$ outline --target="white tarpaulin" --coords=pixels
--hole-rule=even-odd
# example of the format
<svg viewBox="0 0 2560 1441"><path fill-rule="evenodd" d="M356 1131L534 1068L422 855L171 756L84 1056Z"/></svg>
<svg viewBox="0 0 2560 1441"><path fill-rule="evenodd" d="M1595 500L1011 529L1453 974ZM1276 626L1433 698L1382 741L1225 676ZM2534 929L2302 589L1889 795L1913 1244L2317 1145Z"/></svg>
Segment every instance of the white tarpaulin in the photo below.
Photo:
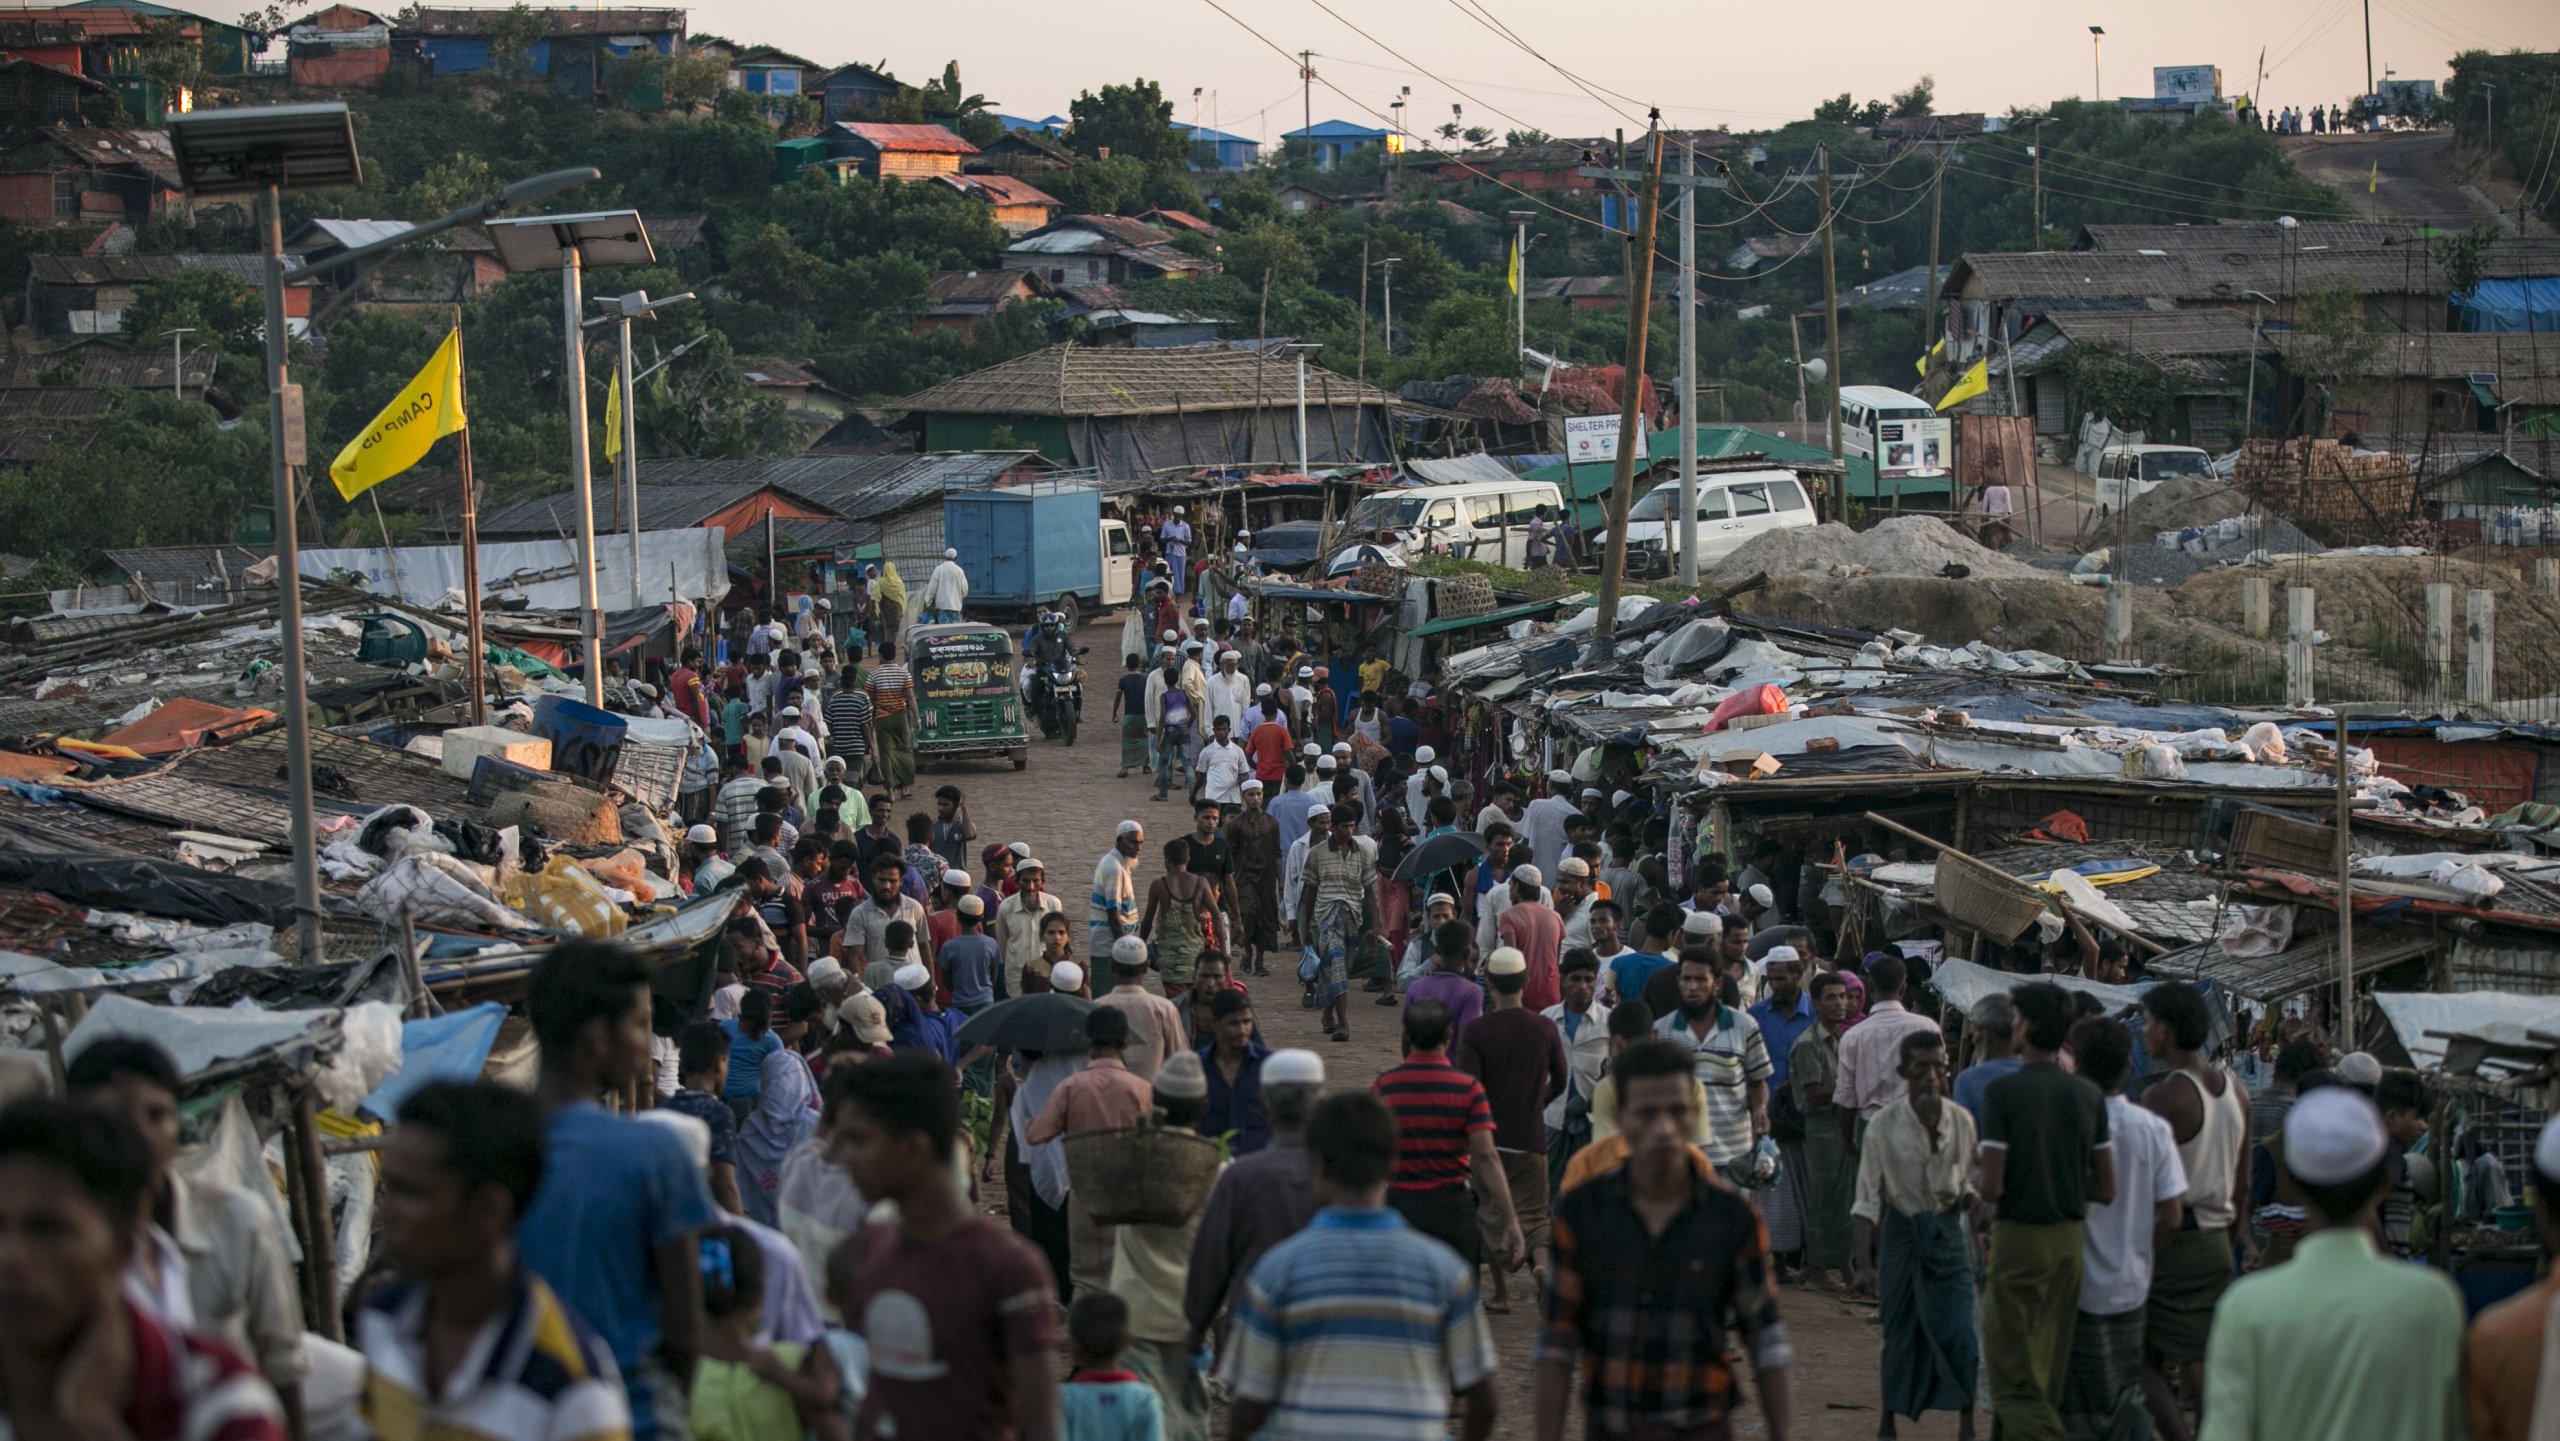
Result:
<svg viewBox="0 0 2560 1441"><path fill-rule="evenodd" d="M626 610L678 600L698 602L720 599L728 585L722 530L714 528L642 532L639 594L634 594L627 539L621 535L601 536L597 547L599 600L605 611ZM462 587L462 547L455 545L302 550L299 565L306 578L325 578L341 571L355 574L364 590L431 608ZM578 610L584 605L578 551L572 540L484 542L479 546L480 578L485 598L522 596L535 610Z"/></svg>
<svg viewBox="0 0 2560 1441"><path fill-rule="evenodd" d="M2112 985L2071 977L1998 971L1964 960L1951 958L1936 964L1929 981L1949 1005L1961 1013L1968 1013L1977 1001L1996 992L2006 992L2029 982L2050 981L2070 992L2084 992L2101 1002L2111 1015L2138 1004L2144 987Z"/></svg>
<svg viewBox="0 0 2560 1441"><path fill-rule="evenodd" d="M2529 1038L2528 1031L2560 1031L2560 996L2479 991L2448 994L2375 992L2373 998L2391 1024L2398 1040L2421 1070L2432 1070L2444 1064L2448 1036L2464 1036L2499 1045L2529 1048L2546 1044Z"/></svg>

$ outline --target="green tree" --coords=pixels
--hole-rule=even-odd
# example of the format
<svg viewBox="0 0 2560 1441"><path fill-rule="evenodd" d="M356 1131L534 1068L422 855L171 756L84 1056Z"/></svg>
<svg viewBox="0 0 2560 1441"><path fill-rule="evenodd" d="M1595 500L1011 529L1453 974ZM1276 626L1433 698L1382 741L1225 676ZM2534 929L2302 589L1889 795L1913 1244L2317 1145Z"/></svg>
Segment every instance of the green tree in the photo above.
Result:
<svg viewBox="0 0 2560 1441"><path fill-rule="evenodd" d="M1077 150L1087 155L1134 159L1151 170L1179 167L1187 157L1186 135L1172 124L1173 106L1163 98L1158 82L1141 78L1124 85L1104 85L1098 93L1082 92L1069 104L1070 126L1065 139Z"/></svg>
<svg viewBox="0 0 2560 1441"><path fill-rule="evenodd" d="M187 34L189 20L177 14L145 19L140 66L142 73L162 87L166 104L173 109L181 108L182 92L190 92L201 83L204 72L204 56L200 40ZM160 118L154 115L149 122L156 126Z"/></svg>
<svg viewBox="0 0 2560 1441"><path fill-rule="evenodd" d="M536 11L522 0L515 4L493 16L488 23L486 43L492 69L504 78L515 80L523 78L529 69L533 47L549 37L548 13Z"/></svg>
<svg viewBox="0 0 2560 1441"><path fill-rule="evenodd" d="M193 345L212 344L233 357L247 357L263 353L263 299L228 271L209 267L182 269L166 277L140 285L122 314L125 333L143 344L164 340L170 331L182 328L194 331Z"/></svg>
<svg viewBox="0 0 2560 1441"><path fill-rule="evenodd" d="M1088 160L1074 168L1041 178L1041 185L1073 214L1117 215L1143 208L1140 202L1149 180L1148 168L1140 159L1115 153L1106 157Z"/></svg>
<svg viewBox="0 0 2560 1441"><path fill-rule="evenodd" d="M1925 73L1908 89L1895 93L1890 99L1890 113L1893 118L1917 118L1931 115L1934 103L1934 76Z"/></svg>
<svg viewBox="0 0 2560 1441"><path fill-rule="evenodd" d="M1264 219L1232 232L1225 242L1224 261L1227 274L1258 290L1268 281L1273 289L1285 292L1302 288L1314 278L1305 241L1294 228Z"/></svg>
<svg viewBox="0 0 2560 1441"><path fill-rule="evenodd" d="M698 42L669 58L661 81L665 102L669 107L689 114L714 102L727 87L728 60L722 53L702 47Z"/></svg>

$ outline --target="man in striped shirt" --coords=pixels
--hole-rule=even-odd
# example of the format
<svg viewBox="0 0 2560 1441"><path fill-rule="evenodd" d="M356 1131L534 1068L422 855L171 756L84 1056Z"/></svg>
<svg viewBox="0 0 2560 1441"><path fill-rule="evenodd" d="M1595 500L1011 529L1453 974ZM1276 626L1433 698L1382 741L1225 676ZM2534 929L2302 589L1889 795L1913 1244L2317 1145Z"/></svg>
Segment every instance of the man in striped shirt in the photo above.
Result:
<svg viewBox="0 0 2560 1441"><path fill-rule="evenodd" d="M431 1084L407 1098L381 1157L383 1241L398 1278L375 1287L358 1319L354 1341L365 1355L364 1415L378 1441L621 1441L631 1433L626 1393L609 1351L542 1281L521 1266L513 1241L514 1226L540 1181L546 1145L540 1108L529 1094L490 1082ZM467 1327L471 1338L457 1353L475 1364L437 1375L430 1353L454 1342Z"/></svg>
<svg viewBox="0 0 2560 1441"><path fill-rule="evenodd" d="M1459 1441L1484 1441L1495 1424L1494 1351L1471 1265L1413 1231L1385 1202L1400 1150L1395 1115L1374 1095L1332 1095L1318 1105L1306 1130L1310 1172L1323 1208L1302 1232L1266 1252L1238 1295L1222 1375L1230 1391L1229 1434L1275 1441L1439 1441L1448 1434L1448 1400L1455 1392L1462 1401Z"/></svg>
<svg viewBox="0 0 2560 1441"><path fill-rule="evenodd" d="M822 708L828 733L826 743L829 756L845 762L845 783L849 791L858 794L870 756L875 749L873 731L874 717L872 700L849 666L841 675L838 688L829 693Z"/></svg>
<svg viewBox="0 0 2560 1441"><path fill-rule="evenodd" d="M1495 1124L1484 1088L1475 1076L1454 1067L1447 1058L1451 1011L1441 1001L1413 1001L1403 1013L1406 1060L1382 1073L1371 1088L1394 1116L1397 1128L1397 1159L1387 1201L1417 1231L1445 1243L1471 1266L1484 1259L1476 1205L1467 1188L1470 1175L1502 1222L1501 1253L1491 1261L1507 1271L1522 1257L1523 1240L1507 1179L1494 1144Z"/></svg>
<svg viewBox="0 0 2560 1441"><path fill-rule="evenodd" d="M901 800L911 794L916 772L913 725L916 700L910 671L900 662L897 644L884 640L879 646L880 664L871 671L868 683L873 715L873 732L883 785Z"/></svg>
<svg viewBox="0 0 2560 1441"><path fill-rule="evenodd" d="M9 1378L9 1396L0 1403L0 1441L42 1441L71 1436L125 1437L135 1441L285 1441L286 1431L277 1394L246 1360L219 1341L173 1326L126 1297L117 1284L135 1244L154 1162L135 1122L121 1112L38 1097L0 1112L0 1246L10 1257L0 1280L0 1366Z"/></svg>

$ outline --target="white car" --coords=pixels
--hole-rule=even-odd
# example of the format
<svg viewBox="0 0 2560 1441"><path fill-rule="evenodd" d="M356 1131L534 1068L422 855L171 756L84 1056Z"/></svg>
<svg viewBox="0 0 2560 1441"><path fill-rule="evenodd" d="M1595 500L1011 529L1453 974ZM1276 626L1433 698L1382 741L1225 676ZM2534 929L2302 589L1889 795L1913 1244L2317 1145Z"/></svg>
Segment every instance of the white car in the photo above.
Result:
<svg viewBox="0 0 2560 1441"><path fill-rule="evenodd" d="M1800 480L1789 470L1768 469L1699 475L1696 482L1697 563L1701 569L1718 562L1754 536L1775 529L1813 526L1819 522ZM1677 509L1680 485L1675 478L1664 480L1637 500L1629 512L1626 533L1630 568L1649 575L1677 572L1681 540Z"/></svg>
<svg viewBox="0 0 2560 1441"><path fill-rule="evenodd" d="M2212 459L2199 447L2161 444L2109 446L2100 456L2095 472L2095 499L2103 512L2111 513L2168 480L2195 477L2217 477Z"/></svg>

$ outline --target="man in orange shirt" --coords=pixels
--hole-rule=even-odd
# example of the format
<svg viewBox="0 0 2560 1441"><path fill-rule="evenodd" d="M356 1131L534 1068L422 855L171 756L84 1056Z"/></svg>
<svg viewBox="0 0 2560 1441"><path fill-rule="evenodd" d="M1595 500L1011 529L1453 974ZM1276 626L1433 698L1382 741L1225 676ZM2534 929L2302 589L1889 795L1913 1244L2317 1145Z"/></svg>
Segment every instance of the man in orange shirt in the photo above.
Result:
<svg viewBox="0 0 2560 1441"><path fill-rule="evenodd" d="M1252 761L1256 777L1264 782L1266 788L1275 787L1283 782L1292 744L1284 707L1275 704L1268 683L1259 687L1260 705L1264 718L1247 737L1245 747Z"/></svg>
<svg viewBox="0 0 2560 1441"><path fill-rule="evenodd" d="M1564 921L1553 908L1541 901L1543 879L1535 865L1521 865L1513 869L1511 879L1512 903L1500 912L1495 928L1502 944L1519 949L1527 960L1527 982L1520 1004L1536 1012L1561 1001L1560 957L1564 939Z"/></svg>
<svg viewBox="0 0 2560 1441"><path fill-rule="evenodd" d="M1038 1146L1058 1138L1128 1128L1150 1113L1153 1100L1152 1086L1128 1070L1123 1058L1130 1039L1130 1023L1125 1011L1099 1005L1086 1015L1084 1031L1090 1055L1085 1069L1063 1080L1022 1133L1026 1145ZM1069 1191L1070 1271L1075 1296L1107 1290L1116 1246L1115 1228L1092 1219L1092 1197Z"/></svg>

